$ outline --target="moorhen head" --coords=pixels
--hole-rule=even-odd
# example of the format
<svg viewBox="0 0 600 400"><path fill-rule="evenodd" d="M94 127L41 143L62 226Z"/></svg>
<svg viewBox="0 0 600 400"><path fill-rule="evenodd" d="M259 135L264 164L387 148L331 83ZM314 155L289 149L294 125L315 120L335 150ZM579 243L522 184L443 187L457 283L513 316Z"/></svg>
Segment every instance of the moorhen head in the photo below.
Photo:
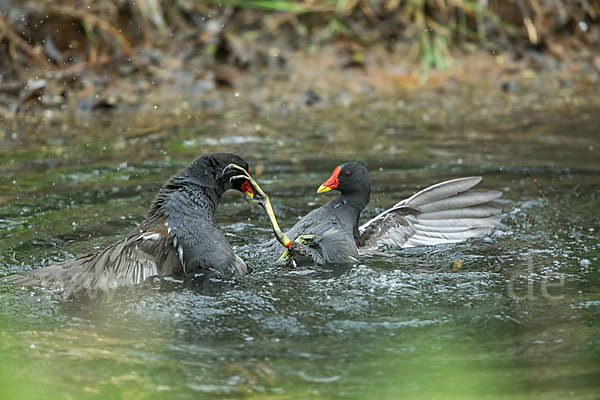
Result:
<svg viewBox="0 0 600 400"><path fill-rule="evenodd" d="M371 181L368 173L365 167L358 163L354 162L349 162L340 165L335 168L330 178L318 187L317 193L323 193L334 189L339 191L343 195L352 195L364 199L364 206L369 202L371 187Z"/></svg>
<svg viewBox="0 0 600 400"><path fill-rule="evenodd" d="M371 186L371 180L365 167L355 162L350 162L339 165L335 168L330 178L318 188L317 193L323 193L333 190L341 192L338 196L321 207L313 210L301 219L285 234L292 242L284 256L290 256L294 262L313 262L319 264L356 262L358 254L356 239L358 235L358 219L361 212L369 201ZM277 251L277 245L275 241L271 241L263 245L263 251L268 252Z"/></svg>

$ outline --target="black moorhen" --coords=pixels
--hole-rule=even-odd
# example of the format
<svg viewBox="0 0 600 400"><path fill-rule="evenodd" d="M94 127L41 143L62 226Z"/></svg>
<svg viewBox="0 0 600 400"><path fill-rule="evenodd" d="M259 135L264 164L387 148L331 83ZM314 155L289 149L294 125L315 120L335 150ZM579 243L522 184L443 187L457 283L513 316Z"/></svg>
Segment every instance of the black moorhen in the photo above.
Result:
<svg viewBox="0 0 600 400"><path fill-rule="evenodd" d="M249 202L261 203L262 198L251 200L254 196L251 183L256 184L249 174L249 165L237 155L225 153L214 153L201 156L186 168L174 176L160 189L144 222L130 233L126 238L111 245L99 252L38 269L22 275L9 276L3 280L28 285L37 285L63 290L63 297L67 298L78 292L101 290L107 291L122 286L138 284L152 276L164 277L173 275L186 276L209 271L225 276L243 276L249 272L244 260L237 256L214 220L213 215L224 192L233 189L243 192Z"/></svg>
<svg viewBox="0 0 600 400"><path fill-rule="evenodd" d="M359 217L370 198L371 182L367 170L357 162L349 162L336 167L331 177L318 188L317 193L323 193L334 189L340 192L339 196L317 209L313 210L296 223L287 233L278 235L292 241L288 254L297 262L307 261L319 264L355 262L360 252L375 252L386 249L453 243L487 235L493 228L499 226L501 208L484 204L500 197L503 193L496 191L475 191L469 190L481 181L482 177L469 177L456 179L436 184L421 191L409 198L399 202L359 227ZM277 252L278 244L274 239L262 246L264 252Z"/></svg>

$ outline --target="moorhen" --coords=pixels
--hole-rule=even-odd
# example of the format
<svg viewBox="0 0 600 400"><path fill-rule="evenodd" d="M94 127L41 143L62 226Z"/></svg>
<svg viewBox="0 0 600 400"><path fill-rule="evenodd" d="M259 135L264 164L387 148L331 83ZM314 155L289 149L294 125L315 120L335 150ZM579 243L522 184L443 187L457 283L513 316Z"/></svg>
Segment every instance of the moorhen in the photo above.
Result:
<svg viewBox="0 0 600 400"><path fill-rule="evenodd" d="M317 193L323 193L334 189L340 192L339 196L322 206L313 210L301 219L288 232L276 234L278 238L284 238L286 242L279 240L287 249L282 257L298 262L308 261L319 264L356 262L359 253L377 252L388 249L454 243L487 235L500 224L500 208L484 204L500 197L503 193L496 191L477 191L469 190L481 181L482 177L469 177L454 179L433 185L398 203L359 226L359 216L370 200L371 181L366 168L354 161L336 167L331 177L318 188ZM272 240L263 245L262 251L269 253L277 251L278 241Z"/></svg>
<svg viewBox="0 0 600 400"><path fill-rule="evenodd" d="M245 194L248 201L264 205L265 197L254 198L253 188L266 197L249 174L249 165L237 155L225 153L214 153L201 156L163 185L153 203L145 221L125 238L99 252L34 270L25 274L8 276L3 280L28 285L38 285L55 289L62 289L63 297L67 298L78 292L102 290L106 292L117 287L141 283L149 277L188 276L207 271L225 276L243 276L249 272L244 261L234 253L232 248L215 222L213 215L224 192L232 188Z"/></svg>

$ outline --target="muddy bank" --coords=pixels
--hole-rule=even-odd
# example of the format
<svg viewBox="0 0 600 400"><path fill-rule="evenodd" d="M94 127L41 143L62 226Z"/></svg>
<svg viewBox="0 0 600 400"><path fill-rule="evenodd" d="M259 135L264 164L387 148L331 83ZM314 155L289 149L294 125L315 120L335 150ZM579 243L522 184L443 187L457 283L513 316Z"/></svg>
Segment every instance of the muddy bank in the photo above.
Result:
<svg viewBox="0 0 600 400"><path fill-rule="evenodd" d="M413 94L441 91L452 94L458 85L467 85L475 91L500 88L515 97L531 92L553 91L553 81L559 81L562 88L585 81L598 82L600 72L600 7L593 2L558 1L541 5L537 1L507 2L489 1L482 7L465 2L450 3L425 1L410 5L402 1L353 1L345 2L317 1L227 2L215 5L210 2L153 0L82 3L69 0L30 2L3 0L0 5L0 119L8 121L38 115L42 109L47 116L62 111L73 114L138 111L164 109L181 97L181 104L172 107L184 114L187 109L213 109L226 106L220 98L245 91L245 99L260 108L276 107L287 113L297 108L352 103L352 98L397 91ZM13 137L16 130L1 132L0 138Z"/></svg>
<svg viewBox="0 0 600 400"><path fill-rule="evenodd" d="M97 92L91 75L84 76L81 90L68 92L64 97L53 92L58 87L49 80L30 81L30 92L37 83L38 89L30 99L0 110L0 136L3 152L25 148L34 145L59 145L65 141L86 143L95 141L94 129L86 129L88 123L112 125L115 140L145 140L168 137L171 132L203 124L209 129L212 118L231 128L229 132L213 132L214 135L269 135L261 131L271 117L287 119L335 109L339 118L360 114L366 105L394 110L396 124L399 118L410 126L434 125L443 126L478 121L483 125L509 116L511 121L548 117L556 111L583 108L592 111L600 105L600 73L596 66L575 55L566 63L538 54L516 61L507 56L482 53L454 55L452 68L446 72L431 71L425 76L420 67L406 61L401 54L393 55L381 48L371 48L360 66L345 67L340 64L340 49L336 46L330 46L313 55L297 52L285 53L286 65L244 72L228 70L224 67L200 74L197 69L182 65L157 67L152 77L125 77L108 79L103 90Z"/></svg>
<svg viewBox="0 0 600 400"><path fill-rule="evenodd" d="M116 32L96 20L104 34L114 39L125 35L129 52L102 47L105 37L92 46L59 51L54 55L74 57L45 67L36 62L0 78L0 155L3 173L11 175L17 167L43 171L56 166L94 163L117 158L131 162L178 157L188 160L205 151L237 149L274 160L293 160L298 149L319 155L333 150L357 157L371 157L371 153L390 158L410 156L405 144L418 137L419 143L434 135L444 135L458 143L490 135L498 138L529 125L559 126L567 133L572 119L593 127L600 104L600 58L594 50L597 25L589 25L588 34L570 42L575 36L563 35L553 45L546 35L542 47L520 42L492 51L466 43L444 52L444 69L414 61L411 40L372 42L366 45L356 38L341 36L320 41L306 38L293 44L294 34L285 29L291 21L283 18L278 30L258 28L256 14L222 10L210 20L196 23L196 30L174 29L172 41L140 37L134 49L131 45L132 32ZM84 11L74 15L71 8L64 18L79 21L89 17ZM582 151L598 145L593 137L580 144ZM39 51L52 52L52 45L33 41ZM72 29L67 31L82 44L81 32ZM235 30L231 26L246 26L247 30Z"/></svg>

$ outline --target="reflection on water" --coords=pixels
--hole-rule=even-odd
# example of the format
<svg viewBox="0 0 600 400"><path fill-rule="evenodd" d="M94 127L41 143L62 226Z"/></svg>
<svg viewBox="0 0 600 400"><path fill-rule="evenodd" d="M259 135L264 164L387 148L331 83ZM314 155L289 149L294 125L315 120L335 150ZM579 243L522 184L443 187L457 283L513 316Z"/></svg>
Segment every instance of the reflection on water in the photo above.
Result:
<svg viewBox="0 0 600 400"><path fill-rule="evenodd" d="M286 268L262 263L254 257L258 244L270 237L266 218L233 193L223 198L217 217L237 251L256 271L245 278L210 283L197 290L150 285L121 291L109 302L99 298L66 302L44 290L0 285L0 398L128 397L193 398L209 395L219 398L390 398L406 397L474 398L489 397L532 398L593 397L598 394L600 299L598 223L600 177L593 125L588 119L567 130L557 123L532 123L506 135L508 124L414 131L382 126L368 130L369 114L362 114L365 121L342 120L320 124L318 112L312 121L261 120L261 132L252 139L234 135L224 139L200 128L119 147L120 138L106 140L109 152L85 150L87 144L48 148L41 154L36 147L1 155L6 162L0 182L0 277L98 249L115 240L141 221L160 184L198 154L222 150L235 151L250 159L284 226L291 226L298 217L331 198L328 194L315 196L315 189L338 163L352 159L367 163L373 179L373 195L364 219L432 183L455 177L482 174L484 188L503 190L504 229L485 239L456 245L398 251L391 257L370 257L353 266ZM459 271L451 269L455 260L463 261Z"/></svg>

